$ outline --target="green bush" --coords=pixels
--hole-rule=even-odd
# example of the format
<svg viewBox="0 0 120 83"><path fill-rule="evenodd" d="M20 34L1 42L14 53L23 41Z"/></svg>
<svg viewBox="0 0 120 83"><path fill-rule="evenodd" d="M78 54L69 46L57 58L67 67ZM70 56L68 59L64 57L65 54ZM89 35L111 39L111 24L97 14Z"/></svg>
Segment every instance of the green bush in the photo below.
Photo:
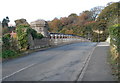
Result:
<svg viewBox="0 0 120 83"><path fill-rule="evenodd" d="M41 33L37 33L37 37L35 38L42 39L43 37L43 35Z"/></svg>
<svg viewBox="0 0 120 83"><path fill-rule="evenodd" d="M19 55L16 51L12 50L6 50L2 52L2 58L5 58L3 59L8 58L12 58L16 56L20 56Z"/></svg>
<svg viewBox="0 0 120 83"><path fill-rule="evenodd" d="M27 34L31 34L33 38L34 40L34 38L41 39L43 38L43 35L41 33L37 33L37 31L31 28L28 28L27 30Z"/></svg>
<svg viewBox="0 0 120 83"><path fill-rule="evenodd" d="M16 30L17 34L18 46L18 48L21 50L19 51L23 51L27 50L28 46L28 35L26 31L28 28L28 26L20 25L18 26L17 26Z"/></svg>
<svg viewBox="0 0 120 83"><path fill-rule="evenodd" d="M111 39L111 45L115 45L117 48L116 49L120 54L120 24L116 24L114 25L109 28L109 31Z"/></svg>
<svg viewBox="0 0 120 83"><path fill-rule="evenodd" d="M31 34L33 38L33 39L37 37L37 31L33 30L35 29L29 28L27 30L27 34Z"/></svg>
<svg viewBox="0 0 120 83"><path fill-rule="evenodd" d="M3 35L2 39L3 43L3 49L9 49L10 47L10 34L7 34Z"/></svg>
<svg viewBox="0 0 120 83"><path fill-rule="evenodd" d="M119 81L120 79L120 24L116 24L112 26L109 28L110 39L111 37L110 44L111 42L110 46L111 44L110 48L111 47L110 51L111 49L111 56L112 54L111 58L112 63L113 61L112 65L114 66L112 66L115 71L114 73L118 78Z"/></svg>

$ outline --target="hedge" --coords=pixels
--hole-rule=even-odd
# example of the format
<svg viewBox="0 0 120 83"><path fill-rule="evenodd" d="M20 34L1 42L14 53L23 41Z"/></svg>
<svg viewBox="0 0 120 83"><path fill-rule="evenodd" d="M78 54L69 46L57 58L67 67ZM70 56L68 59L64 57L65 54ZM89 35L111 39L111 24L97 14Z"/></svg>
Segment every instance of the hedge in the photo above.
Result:
<svg viewBox="0 0 120 83"><path fill-rule="evenodd" d="M116 66L115 70L116 68L116 72L115 72L118 77L119 80L120 78L120 24L116 24L112 26L109 28L110 39L111 37L110 42L110 46L111 44L110 48L112 57L111 58L114 63L113 65L114 65L115 68Z"/></svg>
<svg viewBox="0 0 120 83"><path fill-rule="evenodd" d="M111 41L110 39L111 43L111 46L115 47L117 53L119 54L120 52L120 24L117 24L113 25L113 26L109 28L110 35ZM119 57L119 56L118 55L118 57Z"/></svg>

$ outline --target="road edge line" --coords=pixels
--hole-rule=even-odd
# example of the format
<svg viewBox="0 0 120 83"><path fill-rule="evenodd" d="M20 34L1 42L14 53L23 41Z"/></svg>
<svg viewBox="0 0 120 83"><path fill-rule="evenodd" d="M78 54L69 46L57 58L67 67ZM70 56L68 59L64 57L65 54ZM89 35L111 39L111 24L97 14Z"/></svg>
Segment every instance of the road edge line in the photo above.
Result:
<svg viewBox="0 0 120 83"><path fill-rule="evenodd" d="M83 66L77 80L76 81L82 81L83 78L86 70L90 61L92 55L94 51L98 44L95 44L97 45L93 48L92 52L90 52L88 57L87 57ZM76 82L76 83L77 83L78 82Z"/></svg>

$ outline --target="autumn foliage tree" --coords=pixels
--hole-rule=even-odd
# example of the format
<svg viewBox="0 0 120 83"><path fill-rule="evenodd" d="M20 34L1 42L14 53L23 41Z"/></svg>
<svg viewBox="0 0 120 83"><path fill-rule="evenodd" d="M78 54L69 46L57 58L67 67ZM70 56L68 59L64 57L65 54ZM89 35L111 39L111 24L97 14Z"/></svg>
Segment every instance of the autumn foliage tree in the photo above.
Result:
<svg viewBox="0 0 120 83"><path fill-rule="evenodd" d="M108 25L114 24L119 21L117 19L120 15L118 15L118 9L119 11L118 7L119 3L111 3L105 7L101 6L94 7L89 10L86 10L82 12L78 15L74 13L71 14L67 17L62 17L59 19L56 18L49 22L50 30L50 32L54 32L68 34L72 34L85 37L88 38L90 37L92 41L98 41L98 34L99 36L100 41L105 41L108 36L109 32L108 34L108 28L107 30ZM96 31L101 31L104 33L100 34Z"/></svg>

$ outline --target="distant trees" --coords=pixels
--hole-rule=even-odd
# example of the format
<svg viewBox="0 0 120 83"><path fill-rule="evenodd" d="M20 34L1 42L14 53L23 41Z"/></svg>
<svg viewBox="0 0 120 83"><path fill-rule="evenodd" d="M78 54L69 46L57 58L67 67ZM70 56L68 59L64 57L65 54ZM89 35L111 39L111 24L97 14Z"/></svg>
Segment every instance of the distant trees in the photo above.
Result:
<svg viewBox="0 0 120 83"><path fill-rule="evenodd" d="M98 41L98 37L99 39L99 41L105 41L108 36L108 31L107 27L110 25L115 24L117 21L118 23L118 18L120 15L118 15L119 6L118 8L119 3L109 3L107 6L107 7L100 6L94 7L89 10L84 11L78 15L74 13L71 14L67 17L63 17L59 19L55 19L49 22L50 30L50 32L54 32L68 34L73 34L81 36L88 38L89 38L93 41Z"/></svg>
<svg viewBox="0 0 120 83"><path fill-rule="evenodd" d="M60 20L56 18L50 22L48 22L50 27L51 27L50 31L54 32L58 32L60 28L59 29L60 25Z"/></svg>
<svg viewBox="0 0 120 83"><path fill-rule="evenodd" d="M15 28L15 26L11 26L7 24L11 21L10 20L8 16L2 20L2 33L3 35L7 33L9 33L13 31L15 31L16 26Z"/></svg>
<svg viewBox="0 0 120 83"><path fill-rule="evenodd" d="M2 30L3 32L2 33L4 34L8 32L8 23L10 22L9 17L7 17L3 19L2 22Z"/></svg>
<svg viewBox="0 0 120 83"><path fill-rule="evenodd" d="M2 22L2 27L5 28L7 27L8 29L8 23L10 22L9 17L7 17L3 19Z"/></svg>
<svg viewBox="0 0 120 83"><path fill-rule="evenodd" d="M97 21L101 21L102 20L106 22L107 24L110 23L116 22L114 21L118 19L119 19L120 16L119 11L120 10L119 7L120 3L118 2L114 3L113 3L104 8L103 10L99 15L97 19ZM109 25L110 25L111 24L109 24ZM107 27L107 26L106 25L106 27Z"/></svg>
<svg viewBox="0 0 120 83"><path fill-rule="evenodd" d="M94 20L92 18L92 12L90 11L84 11L78 16L77 14L73 13L71 14L67 17L63 17L59 19L55 19L49 22L50 30L50 32L54 32L68 34L72 34L81 36L89 38L88 37L88 33L91 38L92 34L89 34L92 32L92 28L91 25L92 25ZM88 27L87 23L88 25L88 22L90 26Z"/></svg>

